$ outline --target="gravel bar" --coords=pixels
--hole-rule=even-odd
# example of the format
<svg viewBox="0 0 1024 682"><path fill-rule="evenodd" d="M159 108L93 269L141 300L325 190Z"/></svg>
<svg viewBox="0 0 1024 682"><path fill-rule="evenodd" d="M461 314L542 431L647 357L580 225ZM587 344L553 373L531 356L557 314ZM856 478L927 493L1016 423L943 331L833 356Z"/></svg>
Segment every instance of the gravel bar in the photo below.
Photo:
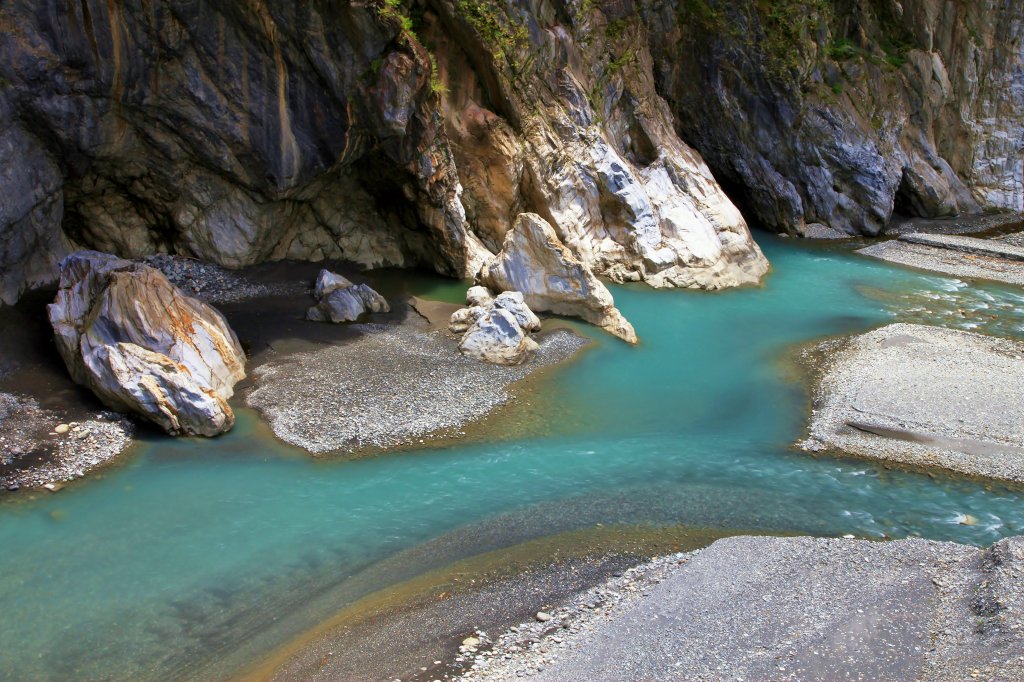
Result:
<svg viewBox="0 0 1024 682"><path fill-rule="evenodd" d="M900 241L951 250L971 254L1016 261L1024 261L1024 248L1000 239L983 239L972 237L953 235L944 235L921 233L911 233L899 236Z"/></svg>
<svg viewBox="0 0 1024 682"><path fill-rule="evenodd" d="M65 421L66 417L55 411L42 408L34 398L9 393L0 393L0 488L12 492L24 487L46 486L50 490L59 489L59 483L77 478L117 456L132 443L135 428L131 421L114 412L101 411L92 418L78 421Z"/></svg>
<svg viewBox="0 0 1024 682"><path fill-rule="evenodd" d="M269 361L253 373L255 387L247 394L247 403L265 415L277 437L312 453L351 452L421 443L438 435L461 435L460 428L512 399L511 385L536 370L567 359L589 342L566 330L557 330L540 339L540 349L532 360L520 366L496 366L469 359L459 354L453 337L446 331L432 331L415 315L400 324L360 324L349 327L361 334L351 341Z"/></svg>
<svg viewBox="0 0 1024 682"><path fill-rule="evenodd" d="M879 243L860 249L856 253L907 266L958 277L989 280L1020 286L1024 286L1024 263L1006 259L965 253L958 251L899 240L892 240Z"/></svg>
<svg viewBox="0 0 1024 682"><path fill-rule="evenodd" d="M476 636L462 649L468 665L461 679L474 682L524 680L578 681L685 680L882 680L1024 680L1024 537L1010 538L984 550L957 544L913 539L885 542L842 539L735 537L717 541L707 549L663 557L624 572L605 583L505 632L493 641Z"/></svg>
<svg viewBox="0 0 1024 682"><path fill-rule="evenodd" d="M187 295L208 303L221 304L277 295L310 293L311 287L308 282L259 282L241 272L232 271L212 263L177 255L158 254L144 258L142 262L161 271L170 281Z"/></svg>
<svg viewBox="0 0 1024 682"><path fill-rule="evenodd" d="M957 472L1024 483L1024 422L1019 411L1024 402L1024 343L956 330L913 324L892 324L868 333L839 340L828 341L805 353L803 358L817 373L809 437L798 445L808 451L818 451L832 448L859 456L919 466L940 467Z"/></svg>

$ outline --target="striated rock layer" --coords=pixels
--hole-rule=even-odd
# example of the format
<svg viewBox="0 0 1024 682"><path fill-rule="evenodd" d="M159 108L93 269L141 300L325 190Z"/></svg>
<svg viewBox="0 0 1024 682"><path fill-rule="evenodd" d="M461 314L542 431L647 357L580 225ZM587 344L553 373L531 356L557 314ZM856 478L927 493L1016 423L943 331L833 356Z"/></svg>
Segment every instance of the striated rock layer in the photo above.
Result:
<svg viewBox="0 0 1024 682"><path fill-rule="evenodd" d="M636 4L655 38L651 44L660 89L671 104L682 136L699 150L714 171L761 225L799 235L826 226L844 233L874 235L887 225L894 211L905 215L938 218L989 209L1024 210L1024 5L1015 1L931 0L790 0L768 3L751 0L645 0Z"/></svg>
<svg viewBox="0 0 1024 682"><path fill-rule="evenodd" d="M10 0L0 10L0 299L11 303L26 288L54 279L61 256L83 246L129 257L172 251L234 268L272 259L345 259L368 266L426 266L452 276L472 278L502 244L517 215L535 212L550 223L560 241L600 278L712 289L760 282L768 267L728 193L761 225L793 234L878 233L895 213L937 218L995 208L1024 209L1024 5L1006 0L779 0L378 0L362 3L209 0L203 3Z"/></svg>
<svg viewBox="0 0 1024 682"><path fill-rule="evenodd" d="M84 251L71 254L62 262L61 287L48 312L59 351L74 381L89 388L111 409L138 414L170 433L211 436L230 430L235 417L226 400L232 396L234 384L244 377L245 356L236 337L218 311L199 301L182 295L158 270L102 253Z"/></svg>
<svg viewBox="0 0 1024 682"><path fill-rule="evenodd" d="M644 31L638 23L611 39L602 12L557 3L448 0L437 2L302 3L262 0L242 6L231 2L129 4L91 0L71 4L14 0L0 8L0 77L6 86L0 100L0 194L10 197L0 204L0 298L11 303L24 289L56 277L58 260L71 249L90 248L133 258L164 251L198 257L232 268L272 259L346 259L368 266L426 266L457 277L472 277L502 242L504 233L519 212L534 211L551 222L561 240L599 275L618 281L643 280L655 286L721 287L757 282L767 268L743 221L697 153L676 137L668 104L657 95ZM629 60L616 59L614 51L637 45Z"/></svg>

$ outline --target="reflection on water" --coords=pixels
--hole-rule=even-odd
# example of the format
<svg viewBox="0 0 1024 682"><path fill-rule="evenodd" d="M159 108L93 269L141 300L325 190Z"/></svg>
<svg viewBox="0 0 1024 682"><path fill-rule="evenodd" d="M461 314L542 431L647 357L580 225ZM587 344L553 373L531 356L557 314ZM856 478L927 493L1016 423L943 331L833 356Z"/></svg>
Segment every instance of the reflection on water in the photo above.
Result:
<svg viewBox="0 0 1024 682"><path fill-rule="evenodd" d="M272 440L250 411L241 409L234 432L214 440L151 438L121 467L62 492L0 505L0 679L222 677L371 591L465 557L544 535L606 524L724 528L880 537L920 536L982 544L1024 530L1024 498L1015 491L948 477L893 471L861 461L811 457L788 448L803 430L806 395L782 376L779 361L792 344L902 319L961 326L974 317L986 332L1020 333L1021 298L1007 290L921 275L832 249L802 247L765 240L774 271L765 287L710 294L616 286L615 298L642 338L637 349L595 331L596 346L544 380L547 419L561 428L535 431L511 412L503 438L351 461L314 460ZM428 284L454 298L456 286ZM973 527L959 524L962 513L979 519Z"/></svg>

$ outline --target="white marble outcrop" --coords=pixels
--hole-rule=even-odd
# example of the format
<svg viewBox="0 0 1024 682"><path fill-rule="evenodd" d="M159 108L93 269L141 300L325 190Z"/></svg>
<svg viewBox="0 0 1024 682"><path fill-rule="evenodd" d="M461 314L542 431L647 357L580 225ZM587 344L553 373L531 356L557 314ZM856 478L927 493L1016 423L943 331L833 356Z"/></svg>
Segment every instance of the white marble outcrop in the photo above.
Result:
<svg viewBox="0 0 1024 682"><path fill-rule="evenodd" d="M79 251L68 256L61 264L60 290L48 310L58 349L75 381L91 389L104 403L115 410L136 413L171 434L214 436L230 429L235 419L227 400L232 396L234 384L245 376L245 355L234 333L218 311L202 302L184 295L154 268L93 251Z"/></svg>

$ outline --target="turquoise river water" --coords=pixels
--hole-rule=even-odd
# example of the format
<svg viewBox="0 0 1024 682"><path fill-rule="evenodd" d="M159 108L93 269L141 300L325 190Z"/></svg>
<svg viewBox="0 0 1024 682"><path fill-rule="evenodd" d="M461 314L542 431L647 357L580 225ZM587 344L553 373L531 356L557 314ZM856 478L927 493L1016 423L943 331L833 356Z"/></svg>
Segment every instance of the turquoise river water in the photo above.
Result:
<svg viewBox="0 0 1024 682"><path fill-rule="evenodd" d="M800 245L761 235L774 269L763 288L711 293L614 287L616 300L643 340L636 349L581 326L597 342L578 359L541 380L553 429L533 428L517 437L409 451L353 461L318 461L269 438L254 413L240 408L237 429L216 440L177 440L153 437L130 454L123 465L54 494L0 503L0 679L218 678L237 670L367 592L467 556L541 536L600 524L669 525L874 537L919 536L981 544L1024 531L1024 494L969 480L882 468L863 461L810 456L790 449L804 427L807 396L786 362L793 345L825 335L854 332L894 320L924 321L1019 337L1024 331L1024 296L1009 288L983 286L888 266L835 247ZM958 525L956 517L966 512L980 520L975 526Z"/></svg>

